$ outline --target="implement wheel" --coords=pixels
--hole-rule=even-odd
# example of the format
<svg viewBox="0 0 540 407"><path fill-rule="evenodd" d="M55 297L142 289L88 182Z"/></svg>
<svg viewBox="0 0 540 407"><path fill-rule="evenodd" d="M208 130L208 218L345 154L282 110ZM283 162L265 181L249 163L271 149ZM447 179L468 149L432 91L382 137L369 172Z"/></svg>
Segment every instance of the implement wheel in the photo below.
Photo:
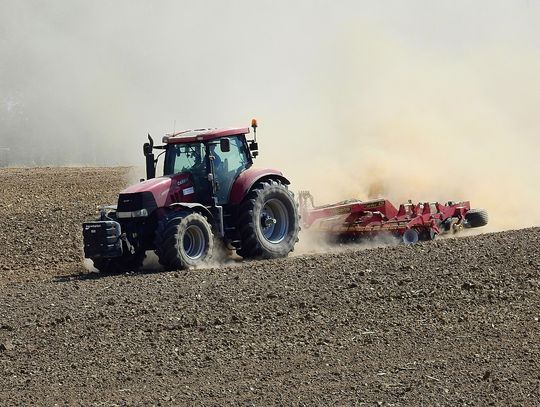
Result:
<svg viewBox="0 0 540 407"><path fill-rule="evenodd" d="M419 240L419 236L418 232L414 229L409 229L407 230L406 230L402 237L403 242L408 245L416 244Z"/></svg>
<svg viewBox="0 0 540 407"><path fill-rule="evenodd" d="M471 209L465 214L465 218L468 224L471 228L480 227L484 226L488 224L488 214L486 210L482 209Z"/></svg>

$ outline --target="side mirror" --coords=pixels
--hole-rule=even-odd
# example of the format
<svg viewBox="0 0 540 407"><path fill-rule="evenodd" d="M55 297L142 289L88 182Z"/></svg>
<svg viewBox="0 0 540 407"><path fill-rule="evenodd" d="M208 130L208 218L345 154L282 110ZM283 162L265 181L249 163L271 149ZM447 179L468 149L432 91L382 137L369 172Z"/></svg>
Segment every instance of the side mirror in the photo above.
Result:
<svg viewBox="0 0 540 407"><path fill-rule="evenodd" d="M255 151L258 150L258 143L256 142L251 142L250 146L249 147L251 151Z"/></svg>
<svg viewBox="0 0 540 407"><path fill-rule="evenodd" d="M152 154L154 145L154 141L150 135L151 134L148 134L148 138L149 142L143 144L143 152L145 156Z"/></svg>
<svg viewBox="0 0 540 407"><path fill-rule="evenodd" d="M150 143L144 143L143 146L143 152L144 156L150 156L148 155L152 154L152 147Z"/></svg>
<svg viewBox="0 0 540 407"><path fill-rule="evenodd" d="M223 152L229 152L230 150L230 140L227 138L224 138L220 139L220 150Z"/></svg>

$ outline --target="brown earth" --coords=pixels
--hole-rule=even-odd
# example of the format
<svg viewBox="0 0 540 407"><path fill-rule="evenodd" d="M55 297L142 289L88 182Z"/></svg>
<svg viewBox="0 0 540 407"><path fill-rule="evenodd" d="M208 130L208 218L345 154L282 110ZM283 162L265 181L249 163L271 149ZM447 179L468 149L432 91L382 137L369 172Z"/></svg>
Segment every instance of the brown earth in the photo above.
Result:
<svg viewBox="0 0 540 407"><path fill-rule="evenodd" d="M424 243L409 247L399 246L364 250L354 246L340 253L297 256L282 260L235 263L213 268L168 273L148 271L132 274L102 276L87 272L81 263L80 222L94 217L97 204L114 202L115 195L124 185L129 169L47 168L43 169L0 169L0 405L84 405L88 406L147 405L427 405L539 405L540 389L540 229L536 228Z"/></svg>

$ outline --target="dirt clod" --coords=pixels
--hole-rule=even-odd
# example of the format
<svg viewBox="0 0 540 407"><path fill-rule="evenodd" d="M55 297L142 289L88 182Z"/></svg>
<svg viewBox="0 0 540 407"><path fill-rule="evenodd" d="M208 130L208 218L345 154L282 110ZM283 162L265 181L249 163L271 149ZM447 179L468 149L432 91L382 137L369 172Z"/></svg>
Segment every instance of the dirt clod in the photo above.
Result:
<svg viewBox="0 0 540 407"><path fill-rule="evenodd" d="M9 340L5 340L5 341L0 342L0 352L6 351L10 351L14 349L14 347L13 343Z"/></svg>

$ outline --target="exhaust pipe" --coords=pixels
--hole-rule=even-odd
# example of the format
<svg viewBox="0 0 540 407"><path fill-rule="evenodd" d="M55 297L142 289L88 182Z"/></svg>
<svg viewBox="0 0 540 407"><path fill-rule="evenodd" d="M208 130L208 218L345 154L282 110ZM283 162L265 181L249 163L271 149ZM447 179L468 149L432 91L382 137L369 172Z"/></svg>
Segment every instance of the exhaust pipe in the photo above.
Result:
<svg viewBox="0 0 540 407"><path fill-rule="evenodd" d="M154 154L150 154L146 156L146 173L147 179L150 179L155 178L155 171Z"/></svg>
<svg viewBox="0 0 540 407"><path fill-rule="evenodd" d="M155 165L155 158L153 152L153 148L154 144L153 140L149 134L148 135L149 142L143 144L143 153L146 158L146 171L147 179L155 178L155 174L156 170Z"/></svg>

